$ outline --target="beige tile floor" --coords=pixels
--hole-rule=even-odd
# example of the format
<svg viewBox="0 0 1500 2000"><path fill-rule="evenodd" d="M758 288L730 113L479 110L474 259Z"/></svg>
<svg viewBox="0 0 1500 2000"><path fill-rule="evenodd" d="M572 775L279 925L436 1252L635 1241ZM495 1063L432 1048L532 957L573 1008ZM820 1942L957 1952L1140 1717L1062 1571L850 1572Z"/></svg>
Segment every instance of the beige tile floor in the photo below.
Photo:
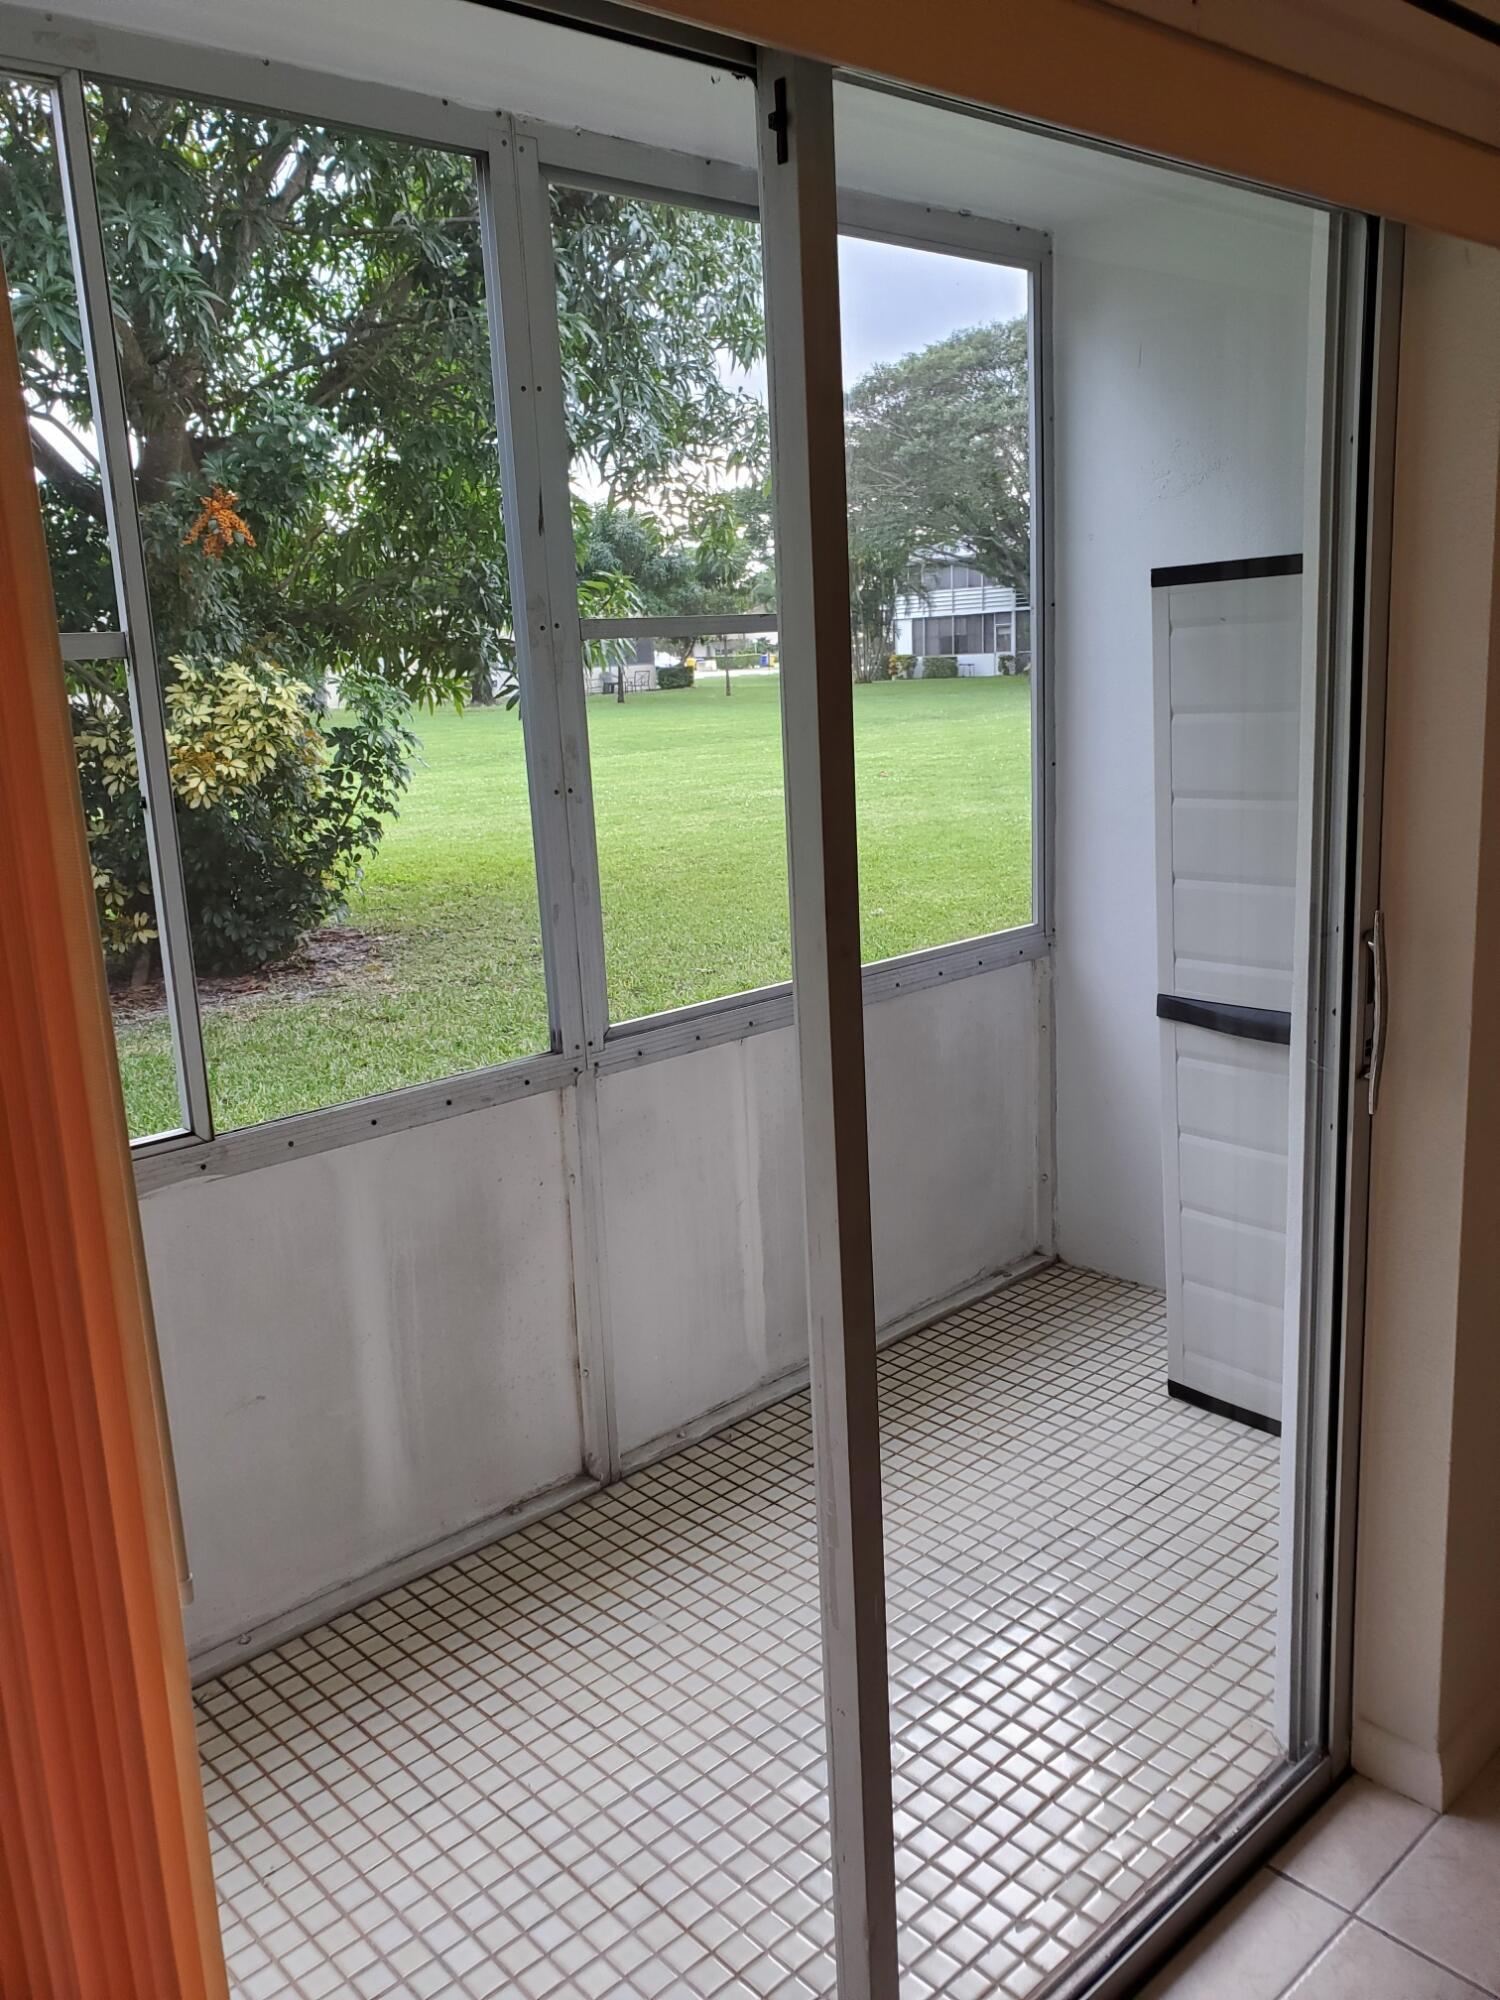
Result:
<svg viewBox="0 0 1500 2000"><path fill-rule="evenodd" d="M1148 2000L1400 2000L1481 2000L1500 1994L1500 1763L1498 1758L1448 1813L1440 1817L1359 1777L1352 1778L1188 1946L1147 1991Z"/></svg>
<svg viewBox="0 0 1500 2000"><path fill-rule="evenodd" d="M808 1402L802 1394L251 1662L199 1690L200 1740L227 1950L236 2000L743 1995L799 2000L833 1991ZM881 1362L895 1813L904 2000L1024 2000L1269 1766L1278 1450L1270 1438L1167 1398L1162 1300L1154 1292L1055 1266L888 1348ZM1306 1896L1320 1921L1328 1901L1277 1877L1277 1895Z"/></svg>

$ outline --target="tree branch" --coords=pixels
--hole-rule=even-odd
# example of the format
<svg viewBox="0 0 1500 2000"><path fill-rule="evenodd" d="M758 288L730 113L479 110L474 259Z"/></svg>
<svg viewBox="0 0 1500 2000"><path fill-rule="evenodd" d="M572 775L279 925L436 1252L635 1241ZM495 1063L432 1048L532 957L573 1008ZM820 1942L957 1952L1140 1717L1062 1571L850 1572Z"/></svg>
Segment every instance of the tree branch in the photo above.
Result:
<svg viewBox="0 0 1500 2000"><path fill-rule="evenodd" d="M224 325L234 298L259 245L259 225L268 222L277 233L287 228L295 206L308 189L316 161L315 150L292 137L279 147L259 147L259 165L248 179L232 220L219 239L212 275L216 302L211 310L216 327ZM274 196L270 191L285 170L287 180Z"/></svg>
<svg viewBox="0 0 1500 2000"><path fill-rule="evenodd" d="M268 200L267 207L280 226L284 226L292 210L308 189L316 161L314 148L304 147L300 151L296 162L281 189Z"/></svg>
<svg viewBox="0 0 1500 2000"><path fill-rule="evenodd" d="M310 386L306 400L315 407L325 407L334 401L363 374L389 336L411 324L421 323L419 318L388 310L406 306L413 288L414 274L409 269L398 274L357 316L348 333L331 352L319 380Z"/></svg>
<svg viewBox="0 0 1500 2000"><path fill-rule="evenodd" d="M70 502L91 517L101 522L106 518L101 488L78 468L36 427L34 418L31 424L31 449L36 470Z"/></svg>
<svg viewBox="0 0 1500 2000"><path fill-rule="evenodd" d="M88 460L97 474L99 467L98 456L87 444L50 412L42 409L32 408L27 411L28 422L33 425L41 423L47 424L64 437L75 450Z"/></svg>
<svg viewBox="0 0 1500 2000"><path fill-rule="evenodd" d="M257 396L311 369L317 371L313 381L303 393L311 406L324 407L367 371L366 361L375 359L381 346L396 335L428 324L426 314L415 313L367 319L355 319L333 346L315 354L303 356L265 374L246 387L222 398L222 408L231 411L241 410Z"/></svg>

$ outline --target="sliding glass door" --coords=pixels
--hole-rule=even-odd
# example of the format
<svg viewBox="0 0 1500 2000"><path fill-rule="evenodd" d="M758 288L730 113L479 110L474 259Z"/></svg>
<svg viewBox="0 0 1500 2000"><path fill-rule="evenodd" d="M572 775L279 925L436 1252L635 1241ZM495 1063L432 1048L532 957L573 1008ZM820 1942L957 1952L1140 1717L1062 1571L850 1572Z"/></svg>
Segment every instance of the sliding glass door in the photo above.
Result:
<svg viewBox="0 0 1500 2000"><path fill-rule="evenodd" d="M1370 744L1361 740L1364 513L1377 442L1359 422L1382 281L1376 226L849 82L832 92L841 214L867 225L872 201L920 192L925 207L904 232L847 231L839 246L855 721L869 680L902 716L901 748L859 763L864 954L963 868L976 809L985 828L979 875L993 901L1045 925L1048 959L987 975L988 1028L1034 1018L1033 1062L974 1060L964 988L913 994L866 1028L876 1274L917 1181L959 1238L978 1209L992 1222L972 1301L883 1350L878 1372L899 1981L902 1994L1052 1992L1121 1970L1183 1892L1304 1786L1325 1782L1341 1736L1331 1663L1340 1376L1354 1334L1340 1320L1348 1170L1363 1141L1364 975L1350 806ZM932 729L943 746L931 820L903 809L904 865L888 880L864 817ZM1027 1216L1008 1170L1019 1153L1036 1174ZM1007 239L1007 222L1045 220L1035 245ZM1032 643L1002 651L1016 626L1024 609ZM900 1148L904 1188L891 1189L885 1161Z"/></svg>
<svg viewBox="0 0 1500 2000"><path fill-rule="evenodd" d="M243 1979L337 1981L350 1866L403 1978L489 1967L518 1990L965 1996L1128 1990L1172 1924L1335 1772L1344 1751L1341 1513L1359 1329L1345 1302L1359 1247L1379 704L1379 517L1395 246L1377 225L751 50L738 61L613 44L550 22L532 51L554 121L223 59L211 95L147 42L103 34L96 74L0 59L13 177L1 206L124 1081L143 1188L223 1183L431 1125L432 1240L455 1258L516 1212L525 1251L471 1285L482 1362L423 1433L425 1369L458 1335L421 1297L422 1339L384 1360L307 1345L331 1489L388 1505L405 1577L410 1493L460 1539L479 1504L441 1481L466 1422L495 1544L216 1686L206 1708L229 1925L255 1932L274 1818L296 1914ZM329 1232L360 1216L360 1325L382 1325L372 1212L350 1197ZM470 1112L514 1117L457 1170L443 1138ZM323 1773L347 1756L373 1834L328 1800ZM565 1301L549 1322L511 1266L535 1257ZM438 1287L427 1241L399 1285Z"/></svg>

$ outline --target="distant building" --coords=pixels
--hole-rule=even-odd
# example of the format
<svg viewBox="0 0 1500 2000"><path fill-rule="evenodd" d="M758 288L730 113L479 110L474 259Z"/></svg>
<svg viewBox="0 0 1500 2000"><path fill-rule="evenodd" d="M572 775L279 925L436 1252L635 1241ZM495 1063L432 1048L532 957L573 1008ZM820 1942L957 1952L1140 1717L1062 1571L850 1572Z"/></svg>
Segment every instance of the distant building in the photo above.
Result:
<svg viewBox="0 0 1500 2000"><path fill-rule="evenodd" d="M1029 604L1012 588L992 583L979 568L959 557L940 555L925 557L920 568L920 591L897 595L894 616L894 651L899 654L957 656L961 675L1012 674L1029 671L1031 650L1031 617Z"/></svg>

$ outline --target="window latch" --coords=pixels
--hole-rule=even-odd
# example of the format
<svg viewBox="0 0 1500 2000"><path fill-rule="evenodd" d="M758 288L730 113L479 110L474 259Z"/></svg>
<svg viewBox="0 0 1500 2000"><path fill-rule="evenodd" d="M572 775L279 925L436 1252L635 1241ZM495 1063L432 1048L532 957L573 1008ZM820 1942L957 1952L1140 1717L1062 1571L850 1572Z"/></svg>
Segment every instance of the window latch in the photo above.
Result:
<svg viewBox="0 0 1500 2000"><path fill-rule="evenodd" d="M767 118L767 126L776 136L776 164L786 164L789 159L789 134L790 116L787 103L787 89L785 76L776 76L773 85L774 106Z"/></svg>

